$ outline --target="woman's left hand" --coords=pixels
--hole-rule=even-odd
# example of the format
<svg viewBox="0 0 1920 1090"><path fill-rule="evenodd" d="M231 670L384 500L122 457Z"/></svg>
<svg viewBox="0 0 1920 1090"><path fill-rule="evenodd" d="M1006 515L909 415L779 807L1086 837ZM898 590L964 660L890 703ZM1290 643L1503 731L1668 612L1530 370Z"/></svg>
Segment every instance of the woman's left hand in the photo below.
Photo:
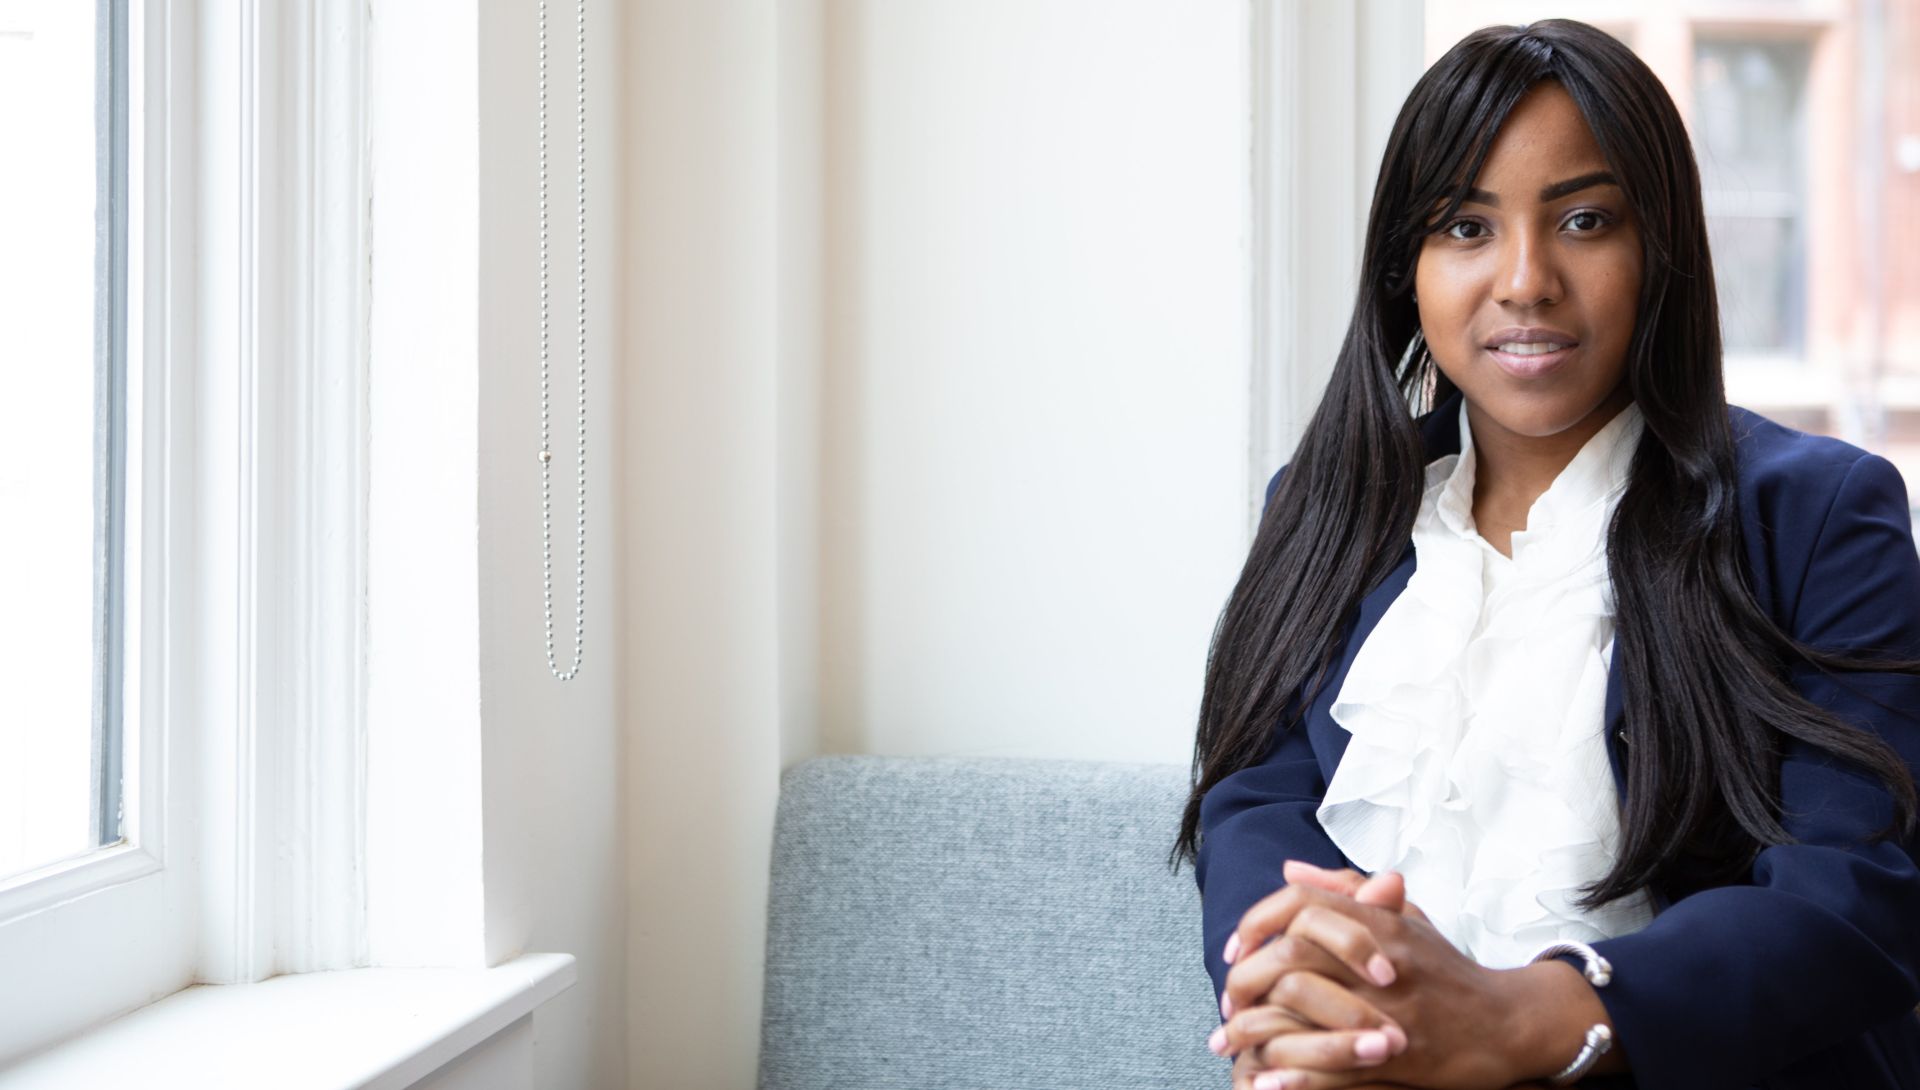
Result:
<svg viewBox="0 0 1920 1090"><path fill-rule="evenodd" d="M1263 1072L1258 1066L1243 1058L1236 1061L1232 1070L1232 1090L1254 1090ZM1384 1081L1364 1081L1347 1087L1346 1090L1417 1090L1414 1083L1392 1083ZM1545 1083L1531 1081L1515 1084L1505 1090L1550 1090Z"/></svg>
<svg viewBox="0 0 1920 1090"><path fill-rule="evenodd" d="M1406 1048L1383 1062L1364 1062L1347 1045L1343 1065L1337 1039L1352 1036L1314 1027L1310 1018L1245 1020L1235 1042L1248 1069L1272 1068L1253 1077L1254 1090L1335 1090L1373 1083L1401 1083L1439 1090L1501 1090L1538 1074L1508 1048L1518 1035L1505 1030L1527 1011L1523 980L1516 972L1485 969L1460 953L1425 919L1362 904L1348 898L1288 887L1250 908L1236 933L1240 949L1253 952L1238 959L1227 980L1231 1007L1254 1016L1254 1008L1277 1000L1284 1009L1301 986L1286 983L1291 974L1307 978L1316 1003L1327 1003L1324 958L1300 945L1305 942L1335 954L1344 965L1376 966L1375 955L1391 966L1390 984L1383 986L1356 972L1334 984L1355 1000L1387 1016L1406 1033ZM1260 1026L1273 1027L1263 1042ZM1298 941L1268 943L1282 936Z"/></svg>

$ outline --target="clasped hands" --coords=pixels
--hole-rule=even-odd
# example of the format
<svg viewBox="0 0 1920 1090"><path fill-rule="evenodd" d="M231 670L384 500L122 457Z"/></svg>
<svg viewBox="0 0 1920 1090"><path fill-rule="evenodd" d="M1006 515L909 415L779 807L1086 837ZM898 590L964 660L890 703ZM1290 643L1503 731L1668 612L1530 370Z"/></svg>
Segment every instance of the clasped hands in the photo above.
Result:
<svg viewBox="0 0 1920 1090"><path fill-rule="evenodd" d="M1442 1090L1499 1090L1533 1086L1559 1066L1540 1052L1541 1022L1531 1004L1552 1002L1552 966L1574 972L1556 962L1523 970L1487 970L1456 950L1417 907L1406 901L1403 877L1390 871L1370 878L1353 871L1330 871L1289 860L1284 873L1288 885L1248 909L1223 953L1230 965L1222 1007L1227 1020L1208 1042L1216 1053L1234 1056L1233 1090L1338 1090L1395 1086Z"/></svg>

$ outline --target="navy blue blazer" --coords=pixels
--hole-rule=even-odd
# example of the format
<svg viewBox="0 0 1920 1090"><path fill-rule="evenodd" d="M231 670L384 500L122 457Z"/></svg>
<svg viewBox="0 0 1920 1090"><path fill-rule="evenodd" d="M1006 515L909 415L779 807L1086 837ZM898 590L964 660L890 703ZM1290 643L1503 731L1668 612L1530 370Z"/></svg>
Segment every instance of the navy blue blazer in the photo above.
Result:
<svg viewBox="0 0 1920 1090"><path fill-rule="evenodd" d="M1893 813L1891 798L1880 782L1793 742L1781 765L1782 821L1798 843L1762 850L1745 881L1656 904L1656 916L1644 930L1594 945L1614 966L1613 981L1599 992L1633 1072L1632 1079L1588 1080L1653 1090L1719 1088L1920 1088L1920 879L1915 842L1874 841ZM1920 659L1920 569L1903 482L1888 461L1836 440L1802 434L1738 408L1729 410L1737 445L1740 512L1755 596L1783 630L1804 643L1822 648ZM1329 710L1362 643L1409 580L1416 562L1410 541L1397 569L1361 601L1344 634L1343 651L1307 708L1303 729L1280 730L1262 762L1223 778L1203 798L1196 878L1202 890L1205 963L1218 993L1224 986L1223 944L1248 907L1283 886L1282 861L1297 858L1325 867L1350 867L1314 816L1349 738ZM1791 680L1811 700L1890 742L1920 778L1920 678L1858 673L1838 680L1802 669ZM1610 677L1605 712L1607 743L1621 790L1626 736L1617 661ZM1430 460L1459 450L1457 406L1444 406L1420 421Z"/></svg>

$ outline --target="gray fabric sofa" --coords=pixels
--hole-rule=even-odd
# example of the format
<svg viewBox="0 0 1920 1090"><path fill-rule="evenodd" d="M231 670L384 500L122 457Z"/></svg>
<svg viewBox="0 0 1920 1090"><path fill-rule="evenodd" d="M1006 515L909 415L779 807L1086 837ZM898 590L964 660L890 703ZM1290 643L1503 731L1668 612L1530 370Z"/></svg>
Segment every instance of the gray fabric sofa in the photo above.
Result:
<svg viewBox="0 0 1920 1090"><path fill-rule="evenodd" d="M1199 904L1190 867L1171 872L1166 859L1178 825L1187 777L1184 767L1030 760L851 757L823 757L793 767L783 775L773 851L759 1081L760 1090L1063 1090L1135 1088L1198 1090L1228 1086L1228 1063L1207 1051L1204 1039L1218 1023L1200 954Z"/></svg>

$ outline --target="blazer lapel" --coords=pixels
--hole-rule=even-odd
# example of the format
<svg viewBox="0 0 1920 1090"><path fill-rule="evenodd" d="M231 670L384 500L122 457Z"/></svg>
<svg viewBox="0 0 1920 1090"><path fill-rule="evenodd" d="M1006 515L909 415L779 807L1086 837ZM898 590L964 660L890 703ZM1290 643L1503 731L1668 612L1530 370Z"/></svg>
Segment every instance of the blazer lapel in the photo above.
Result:
<svg viewBox="0 0 1920 1090"><path fill-rule="evenodd" d="M1325 780L1330 783L1351 735L1331 717L1331 705L1338 695L1359 650L1392 603L1404 591L1416 567L1414 548L1409 541L1398 564L1377 587L1363 598L1339 659L1333 664L1309 705L1305 724Z"/></svg>

